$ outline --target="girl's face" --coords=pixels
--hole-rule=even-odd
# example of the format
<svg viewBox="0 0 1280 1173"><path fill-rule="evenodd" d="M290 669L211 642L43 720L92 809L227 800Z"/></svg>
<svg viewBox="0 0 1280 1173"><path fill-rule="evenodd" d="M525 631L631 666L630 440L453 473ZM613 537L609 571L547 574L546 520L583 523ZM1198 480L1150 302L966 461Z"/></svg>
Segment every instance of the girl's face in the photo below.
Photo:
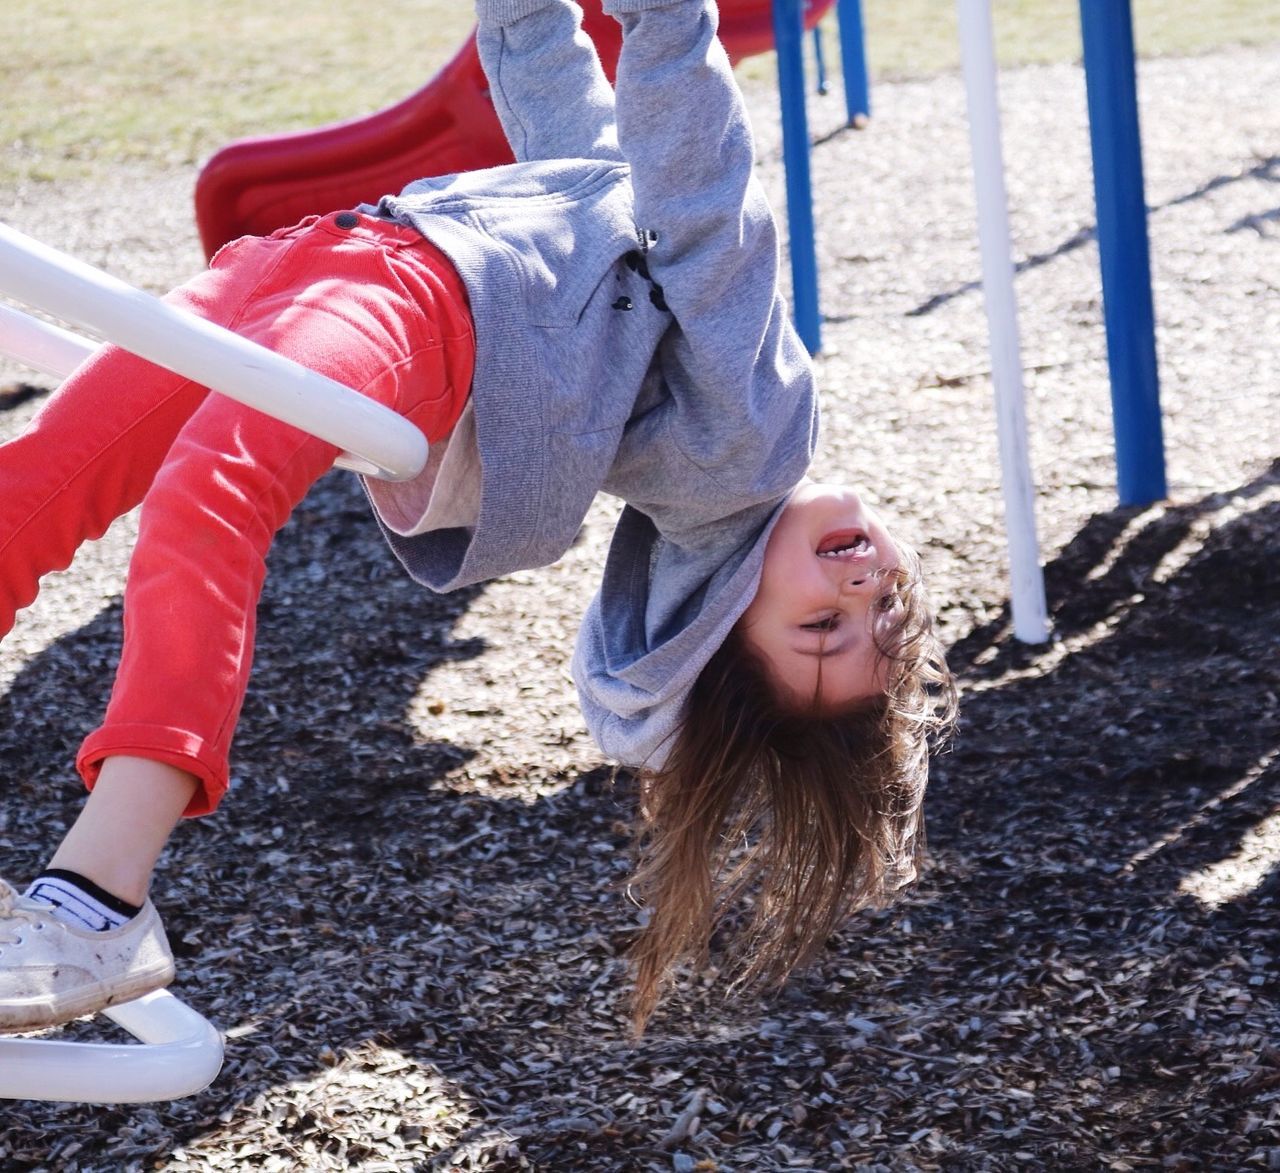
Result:
<svg viewBox="0 0 1280 1173"><path fill-rule="evenodd" d="M815 703L823 710L843 709L881 694L885 686L884 666L874 636L891 625L894 618L893 572L899 564L898 550L881 520L850 487L802 482L769 536L759 588L738 626L746 645L761 659L774 686L801 709Z"/></svg>

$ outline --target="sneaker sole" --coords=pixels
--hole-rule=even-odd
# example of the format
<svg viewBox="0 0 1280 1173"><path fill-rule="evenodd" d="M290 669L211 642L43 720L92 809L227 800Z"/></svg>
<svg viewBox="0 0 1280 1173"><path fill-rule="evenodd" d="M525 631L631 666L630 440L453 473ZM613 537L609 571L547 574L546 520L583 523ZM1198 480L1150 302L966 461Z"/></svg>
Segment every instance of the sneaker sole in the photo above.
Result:
<svg viewBox="0 0 1280 1173"><path fill-rule="evenodd" d="M169 985L175 978L175 966L171 962L160 969L133 975L128 980L107 988L99 986L73 997L13 1004L0 1008L0 1034L37 1030L63 1024L77 1018L96 1013L110 1006L129 1001Z"/></svg>

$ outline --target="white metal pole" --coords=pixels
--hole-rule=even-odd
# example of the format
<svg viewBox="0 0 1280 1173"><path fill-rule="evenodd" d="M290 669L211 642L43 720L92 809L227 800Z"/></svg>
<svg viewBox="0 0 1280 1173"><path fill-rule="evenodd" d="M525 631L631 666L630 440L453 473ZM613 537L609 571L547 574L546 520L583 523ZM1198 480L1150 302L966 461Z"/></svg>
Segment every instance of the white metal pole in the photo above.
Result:
<svg viewBox="0 0 1280 1173"><path fill-rule="evenodd" d="M428 446L421 432L391 410L330 379L219 326L193 315L0 224L0 293L92 331L142 357L347 450L368 466L346 465L394 480L409 479L425 466Z"/></svg>
<svg viewBox="0 0 1280 1173"><path fill-rule="evenodd" d="M989 0L958 0L962 66L967 98L985 304L989 332L1003 496L1011 574L1011 604L1015 637L1026 643L1040 643L1048 640L1049 626L1036 529L1033 480L1029 460L1022 369L1001 144L994 47Z"/></svg>
<svg viewBox="0 0 1280 1173"><path fill-rule="evenodd" d="M0 352L32 368L60 379L64 378L95 351L96 345L76 334L28 315L4 303L0 303Z"/></svg>

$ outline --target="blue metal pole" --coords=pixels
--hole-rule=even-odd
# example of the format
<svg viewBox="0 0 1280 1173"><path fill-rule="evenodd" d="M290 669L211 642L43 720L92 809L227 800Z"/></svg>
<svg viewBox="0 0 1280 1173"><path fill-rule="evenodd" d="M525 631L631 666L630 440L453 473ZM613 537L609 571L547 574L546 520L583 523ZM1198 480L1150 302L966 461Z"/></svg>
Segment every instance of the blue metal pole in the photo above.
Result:
<svg viewBox="0 0 1280 1173"><path fill-rule="evenodd" d="M1167 492L1159 394L1147 226L1138 113L1130 0L1080 0L1087 96L1093 163L1097 224L1114 423L1118 490L1121 505L1141 505L1163 498Z"/></svg>
<svg viewBox="0 0 1280 1173"><path fill-rule="evenodd" d="M864 28L862 15L861 0L837 0L836 7L846 101L848 125L857 128L865 127L870 117L869 79L866 61Z"/></svg>
<svg viewBox="0 0 1280 1173"><path fill-rule="evenodd" d="M802 0L774 0L772 10L780 90L790 252L793 289L793 313L797 332L810 353L817 353L821 346L818 280L812 198L803 56L803 19Z"/></svg>
<svg viewBox="0 0 1280 1173"><path fill-rule="evenodd" d="M816 84L817 93L824 96L829 92L829 88L825 58L823 34L820 25L815 25L812 30L812 36L814 55L817 75Z"/></svg>

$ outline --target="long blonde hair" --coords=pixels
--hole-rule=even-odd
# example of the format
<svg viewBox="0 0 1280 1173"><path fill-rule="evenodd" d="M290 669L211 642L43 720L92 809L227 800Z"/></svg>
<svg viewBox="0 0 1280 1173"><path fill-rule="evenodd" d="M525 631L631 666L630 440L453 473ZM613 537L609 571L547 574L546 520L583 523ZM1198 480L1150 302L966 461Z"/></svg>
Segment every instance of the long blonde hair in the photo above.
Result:
<svg viewBox="0 0 1280 1173"><path fill-rule="evenodd" d="M701 672L662 771L641 773L640 853L632 890L648 915L630 953L635 966L634 1025L643 1031L673 966L685 958L704 963L713 931L746 896L754 899L753 911L732 952L730 968L735 984L780 983L797 967L809 961L846 917L858 907L883 903L916 875L924 847L923 805L930 755L950 733L955 717L956 689L937 638L914 551L899 543L901 562L892 588L902 604L879 644L887 665L885 693L873 701L834 715L787 708L735 631Z"/></svg>

